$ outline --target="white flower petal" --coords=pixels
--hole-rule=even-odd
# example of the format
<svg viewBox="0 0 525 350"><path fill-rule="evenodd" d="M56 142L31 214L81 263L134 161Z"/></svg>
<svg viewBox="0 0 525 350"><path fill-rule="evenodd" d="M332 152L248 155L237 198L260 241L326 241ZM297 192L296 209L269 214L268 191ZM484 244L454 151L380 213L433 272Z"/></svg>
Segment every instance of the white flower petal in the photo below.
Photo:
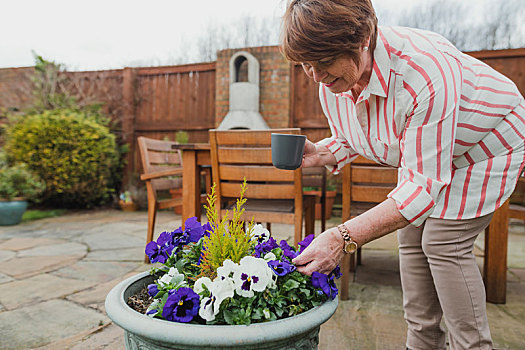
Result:
<svg viewBox="0 0 525 350"><path fill-rule="evenodd" d="M210 286L212 283L211 279L207 277L201 277L195 282L194 286L193 290L194 288L195 293L200 294L203 290L204 292L204 287L202 286L206 286L207 289L210 290Z"/></svg>
<svg viewBox="0 0 525 350"><path fill-rule="evenodd" d="M229 259L225 259L222 266L217 269L217 278L222 279L227 278L231 278L233 273L237 269L239 265L235 263L231 260Z"/></svg>
<svg viewBox="0 0 525 350"><path fill-rule="evenodd" d="M252 240L256 240L259 241L260 239L260 243L265 242L270 238L270 233L265 227L260 224L255 224L257 225L254 225L251 232L251 236Z"/></svg>

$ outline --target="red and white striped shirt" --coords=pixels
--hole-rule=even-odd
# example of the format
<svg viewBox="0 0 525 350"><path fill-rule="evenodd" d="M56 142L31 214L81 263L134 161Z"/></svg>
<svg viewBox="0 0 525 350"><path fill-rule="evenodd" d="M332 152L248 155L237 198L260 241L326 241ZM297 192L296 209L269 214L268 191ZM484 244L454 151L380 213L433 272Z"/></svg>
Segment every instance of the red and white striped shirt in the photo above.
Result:
<svg viewBox="0 0 525 350"><path fill-rule="evenodd" d="M378 31L378 40L374 52L373 71L368 85L355 101L350 91L334 95L321 83L319 91L321 104L330 126L332 136L317 143L326 146L335 156L338 165L330 169L336 173L359 154L383 164L398 167L398 186L387 196L394 199L402 215L415 226L421 225L427 217L450 219L465 219L479 217L493 212L510 196L525 163L525 102L513 82L484 63L459 51L448 41L437 33L402 27L381 27Z"/></svg>

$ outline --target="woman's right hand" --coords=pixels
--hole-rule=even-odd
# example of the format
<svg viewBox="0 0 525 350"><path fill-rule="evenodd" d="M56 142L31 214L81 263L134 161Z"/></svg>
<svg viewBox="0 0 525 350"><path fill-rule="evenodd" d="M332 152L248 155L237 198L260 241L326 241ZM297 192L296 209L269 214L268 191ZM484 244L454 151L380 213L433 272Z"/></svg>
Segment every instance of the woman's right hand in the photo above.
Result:
<svg viewBox="0 0 525 350"><path fill-rule="evenodd" d="M327 147L317 145L307 139L306 140L304 150L302 163L302 167L316 167L328 165L335 165L336 161L335 156L329 151Z"/></svg>

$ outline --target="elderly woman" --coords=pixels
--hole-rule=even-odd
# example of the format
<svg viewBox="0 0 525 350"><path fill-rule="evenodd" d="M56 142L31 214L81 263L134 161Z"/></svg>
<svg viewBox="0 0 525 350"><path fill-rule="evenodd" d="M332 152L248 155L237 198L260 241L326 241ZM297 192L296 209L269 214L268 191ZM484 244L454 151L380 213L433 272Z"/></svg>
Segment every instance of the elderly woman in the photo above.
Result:
<svg viewBox="0 0 525 350"><path fill-rule="evenodd" d="M405 316L408 325L407 346L412 349L445 349L445 334L439 323L444 314L451 349L490 349L492 344L486 313L484 285L472 251L475 238L489 223L494 211L511 195L524 164L525 103L514 83L485 64L459 51L448 41L438 34L422 30L398 27L378 27L374 10L369 0L291 0L283 19L282 50L289 60L301 63L307 75L319 84L319 98L333 136L315 143L307 141L302 167L327 166L335 175L358 155L398 168L398 184L385 201L361 215L323 233L294 261L302 273L329 272L339 263L344 253L398 229L401 278Z"/></svg>

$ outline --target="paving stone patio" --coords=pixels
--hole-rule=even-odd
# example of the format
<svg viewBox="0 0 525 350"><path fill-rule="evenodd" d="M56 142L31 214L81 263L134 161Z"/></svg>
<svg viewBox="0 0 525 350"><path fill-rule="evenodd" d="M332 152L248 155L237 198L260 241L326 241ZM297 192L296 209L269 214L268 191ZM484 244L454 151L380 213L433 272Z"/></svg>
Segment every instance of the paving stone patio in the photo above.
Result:
<svg viewBox="0 0 525 350"><path fill-rule="evenodd" d="M124 349L123 331L105 316L104 301L110 289L122 280L139 272L149 270L151 266L143 264L147 212L127 213L115 210L96 210L72 213L56 218L45 219L0 228L0 349ZM321 327L319 349L404 349L406 326L403 318L402 299L399 277L396 235L392 234L368 245L363 250L363 264L358 268L350 287L350 300L341 302L335 316ZM511 221L510 228L508 264L507 303L503 305L488 304L489 321L496 349L525 349L525 226L523 222ZM179 227L182 219L169 210L159 213L156 234ZM277 240L283 239L292 240L292 226L274 224L271 231ZM477 240L478 252L482 252L483 236ZM331 217L330 226L339 223L341 218ZM480 267L483 260L479 258Z"/></svg>

